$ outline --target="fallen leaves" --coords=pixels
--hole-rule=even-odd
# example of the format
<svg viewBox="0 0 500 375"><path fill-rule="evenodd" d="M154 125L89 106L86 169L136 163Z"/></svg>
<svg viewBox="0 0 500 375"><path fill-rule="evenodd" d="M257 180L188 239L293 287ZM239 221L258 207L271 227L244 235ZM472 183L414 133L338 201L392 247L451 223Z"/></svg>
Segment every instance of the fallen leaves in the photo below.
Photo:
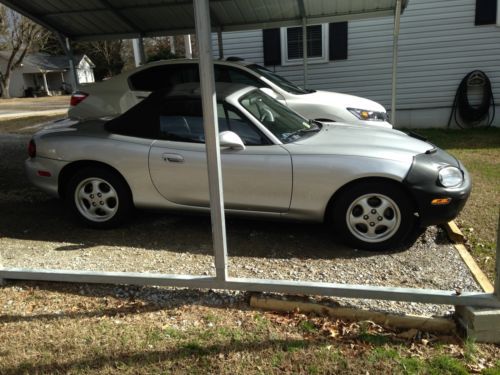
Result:
<svg viewBox="0 0 500 375"><path fill-rule="evenodd" d="M412 340L416 337L419 332L417 329L416 329L413 328L406 331L401 332L396 335L399 339L400 338L407 340Z"/></svg>
<svg viewBox="0 0 500 375"><path fill-rule="evenodd" d="M258 312L242 309L203 306L192 304L180 305L173 308L161 308L133 298L118 298L111 294L83 295L38 290L27 288L12 294L12 306L27 308L23 316L51 315L55 318L29 319L16 321L5 319L0 332L0 339L14 339L20 343L20 337L30 338L24 342L38 342L34 338L43 336L54 350L64 350L80 346L84 353L93 343L118 350L123 347L128 347L137 341L134 337L146 337L143 348L157 352L160 345L175 346L190 339L208 346L213 344L213 337L217 337L223 348L226 339L230 343L229 348L251 342L259 348L269 342L268 352L279 357L286 352L286 358L313 358L318 348L328 351L332 358L368 358L380 348L398 352L399 356L427 361L434 356L443 354L458 360L472 373L477 373L494 365L494 360L499 357L500 349L491 346L490 352L475 354L471 360L465 345L460 338L453 336L440 336L414 329L400 331L389 329L368 320L353 322L344 321L330 317L303 314L298 308L289 313ZM221 362L242 363L237 357L254 358L255 352L242 350L224 352L214 351L214 358ZM283 371L296 371L284 362L274 367ZM54 305L48 310L42 310L47 299ZM78 357L78 350L70 349L71 355ZM9 310L9 316L22 316ZM11 349L15 352L24 346L20 345ZM270 369L263 366L261 373ZM237 345L232 341L238 336ZM245 336L248 332L253 336Z"/></svg>

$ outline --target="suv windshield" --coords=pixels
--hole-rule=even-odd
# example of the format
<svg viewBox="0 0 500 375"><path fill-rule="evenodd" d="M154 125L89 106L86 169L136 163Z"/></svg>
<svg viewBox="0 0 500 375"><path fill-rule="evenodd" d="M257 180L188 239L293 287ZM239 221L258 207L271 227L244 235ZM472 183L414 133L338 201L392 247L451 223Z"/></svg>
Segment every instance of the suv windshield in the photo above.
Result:
<svg viewBox="0 0 500 375"><path fill-rule="evenodd" d="M282 77L271 71L261 66L256 64L255 64L245 66L250 69L264 77L278 86L282 89L290 93L299 95L314 92L314 90L308 90L300 87Z"/></svg>
<svg viewBox="0 0 500 375"><path fill-rule="evenodd" d="M282 143L290 143L319 131L321 128L321 124L305 119L282 104L256 89L243 96L239 100L240 104L278 138Z"/></svg>

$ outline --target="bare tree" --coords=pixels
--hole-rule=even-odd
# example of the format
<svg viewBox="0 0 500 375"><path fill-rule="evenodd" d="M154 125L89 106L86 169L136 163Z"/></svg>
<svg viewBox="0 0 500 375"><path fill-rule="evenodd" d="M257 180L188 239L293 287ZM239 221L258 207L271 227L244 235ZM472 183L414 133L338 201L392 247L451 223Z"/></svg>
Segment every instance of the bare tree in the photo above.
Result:
<svg viewBox="0 0 500 375"><path fill-rule="evenodd" d="M121 72L124 64L121 54L124 44L122 40L108 40L104 41L97 41L89 42L89 53L96 64L96 66L101 66L104 71L98 74L103 76L100 78L110 77Z"/></svg>
<svg viewBox="0 0 500 375"><path fill-rule="evenodd" d="M7 63L0 68L0 86L2 98L10 98L9 91L11 74L14 69L20 67L27 52L38 48L48 40L49 33L46 29L14 11L4 6L0 6L0 49L7 51Z"/></svg>

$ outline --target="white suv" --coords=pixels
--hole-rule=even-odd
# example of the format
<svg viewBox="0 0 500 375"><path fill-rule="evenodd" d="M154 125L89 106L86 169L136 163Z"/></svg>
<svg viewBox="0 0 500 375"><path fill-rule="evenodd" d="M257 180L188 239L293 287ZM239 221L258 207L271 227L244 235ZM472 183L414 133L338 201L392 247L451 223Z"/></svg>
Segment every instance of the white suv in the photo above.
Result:
<svg viewBox="0 0 500 375"><path fill-rule="evenodd" d="M241 60L214 60L215 82L225 82L238 83L258 87L268 94L307 118L325 122L343 122L351 124L370 125L391 128L385 108L376 102L356 96L326 91L318 91L301 88L273 72L259 65ZM77 120L119 115L138 103L152 92L161 89L172 87L177 84L199 81L198 60L187 59L185 60L165 60L147 64L133 70L121 74L105 81L83 86L81 91L75 92L71 99L71 107L69 111L69 117Z"/></svg>

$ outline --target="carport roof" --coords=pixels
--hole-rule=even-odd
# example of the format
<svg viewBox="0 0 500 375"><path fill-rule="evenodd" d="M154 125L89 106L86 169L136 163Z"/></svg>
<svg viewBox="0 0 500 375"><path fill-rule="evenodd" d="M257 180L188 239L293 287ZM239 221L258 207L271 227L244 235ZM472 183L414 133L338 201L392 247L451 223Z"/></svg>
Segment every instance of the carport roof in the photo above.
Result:
<svg viewBox="0 0 500 375"><path fill-rule="evenodd" d="M166 35L185 34L194 32L194 13L192 0L87 0L83 1L67 0L47 0L43 1L23 0L0 0L4 4L50 29L74 40L89 40L144 37ZM210 0L210 14L214 30L231 31L268 28L284 26L302 25L302 18L307 18L307 24L339 21L393 15L397 0ZM409 0L403 0L403 10Z"/></svg>

